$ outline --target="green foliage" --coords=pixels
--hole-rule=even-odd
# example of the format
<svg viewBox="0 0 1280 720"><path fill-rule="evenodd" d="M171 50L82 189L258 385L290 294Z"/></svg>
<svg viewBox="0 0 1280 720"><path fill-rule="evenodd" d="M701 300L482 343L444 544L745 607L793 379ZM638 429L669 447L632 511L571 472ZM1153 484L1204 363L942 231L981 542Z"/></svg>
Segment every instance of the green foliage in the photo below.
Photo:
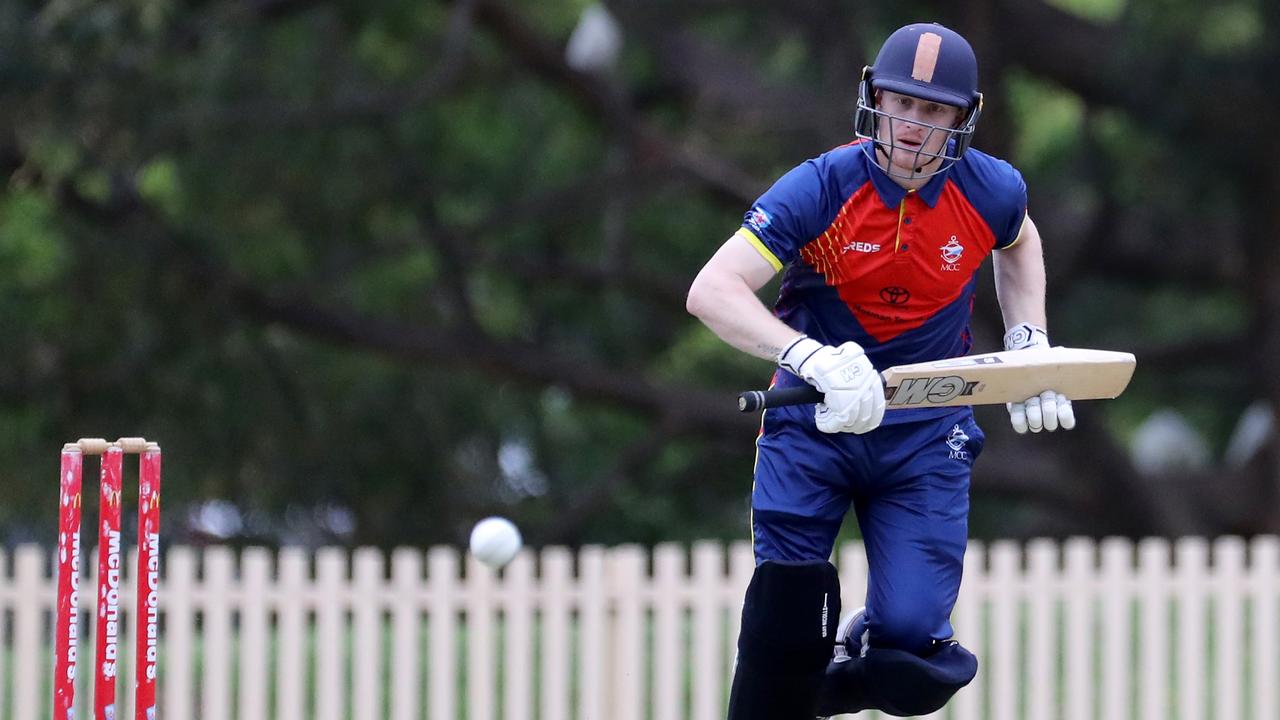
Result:
<svg viewBox="0 0 1280 720"><path fill-rule="evenodd" d="M152 205L174 219L182 217L185 203L177 166L172 158L160 157L146 163L138 172L137 185L140 195Z"/></svg>
<svg viewBox="0 0 1280 720"><path fill-rule="evenodd" d="M1262 42L1265 25L1256 6L1245 3L1232 3L1212 6L1208 11L1208 15L1201 27L1199 39L1201 46L1209 55L1236 55L1255 48Z"/></svg>
<svg viewBox="0 0 1280 720"><path fill-rule="evenodd" d="M659 377L674 379L692 378L709 386L730 385L729 379L736 378L740 387L766 385L774 369L768 363L730 348L706 328L699 326L689 326L685 332L673 340L669 351L655 369L655 374Z"/></svg>
<svg viewBox="0 0 1280 720"><path fill-rule="evenodd" d="M1018 164L1024 171L1058 167L1070 162L1073 154L1079 151L1079 141L1083 123L1084 105L1077 96L1059 87L1054 86L1026 73L1014 70L1005 76L1005 90L1010 110L1016 121L1018 132L1015 142L1015 154Z"/></svg>
<svg viewBox="0 0 1280 720"><path fill-rule="evenodd" d="M1051 0L1051 4L1086 18L1097 21L1103 21L1116 20L1124 11L1128 3L1124 0Z"/></svg>
<svg viewBox="0 0 1280 720"><path fill-rule="evenodd" d="M4 196L0 202L0 263L6 267L6 272L0 276L0 286L7 285L18 291L53 290L56 282L63 278L69 258L67 240L60 229L56 209L47 196L31 191L15 191Z"/></svg>

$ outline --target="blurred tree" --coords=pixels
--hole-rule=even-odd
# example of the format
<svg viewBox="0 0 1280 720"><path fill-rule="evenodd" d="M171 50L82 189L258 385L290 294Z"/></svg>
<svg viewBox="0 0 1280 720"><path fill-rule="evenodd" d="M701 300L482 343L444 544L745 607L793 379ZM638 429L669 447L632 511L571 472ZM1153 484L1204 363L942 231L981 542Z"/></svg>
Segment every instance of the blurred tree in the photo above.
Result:
<svg viewBox="0 0 1280 720"><path fill-rule="evenodd" d="M1132 391L1118 402L1081 406L1081 427L1066 436L1013 438L998 408L979 414L993 436L975 477L973 531L980 536L1278 531L1276 439L1254 462L1175 476L1141 477L1128 461L1123 441L1155 407L1177 407L1221 449L1239 412L1255 398L1280 403L1280 249L1280 216L1264 198L1280 190L1274 117L1277 11L1261 3L975 0L962 6L879 2L606 2L624 40L619 58L592 70L566 63L564 48L586 3L408 2L14 0L0 11L0 307L8 361L0 370L0 484L9 500L0 511L10 541L52 537L55 449L77 435L142 433L163 440L167 452L166 527L176 540L194 537L185 516L205 500L225 497L244 511L246 541L458 542L481 513L512 515L535 543L743 536L756 420L732 412L732 391L764 383L771 368L726 348L682 311L687 282L771 179L801 160L847 141L857 75L889 30L923 15L954 26L974 41L988 101L977 144L1022 167L1049 250L1053 336L1064 344L1134 349L1141 363ZM987 290L974 329L982 349L998 345L999 315ZM351 510L352 523L333 519L332 508Z"/></svg>

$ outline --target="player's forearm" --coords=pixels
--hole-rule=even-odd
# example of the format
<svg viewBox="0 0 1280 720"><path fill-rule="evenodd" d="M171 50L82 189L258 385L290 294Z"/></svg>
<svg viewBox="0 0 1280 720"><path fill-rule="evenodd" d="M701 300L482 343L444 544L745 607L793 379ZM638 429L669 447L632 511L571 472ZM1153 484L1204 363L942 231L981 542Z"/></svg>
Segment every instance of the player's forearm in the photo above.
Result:
<svg viewBox="0 0 1280 720"><path fill-rule="evenodd" d="M765 306L741 277L704 268L692 285L687 300L687 309L725 342L735 348L759 358L774 361L785 346L800 333L776 318Z"/></svg>
<svg viewBox="0 0 1280 720"><path fill-rule="evenodd" d="M1028 217L1017 243L1008 249L997 251L993 258L996 289L1005 327L1010 328L1022 323L1028 323L1044 328L1046 324L1045 296L1046 290L1046 275L1039 234L1034 225Z"/></svg>
<svg viewBox="0 0 1280 720"><path fill-rule="evenodd" d="M1009 270L1009 262L997 263L996 280L997 294L1005 327L1010 328L1021 323L1028 323L1041 327L1046 327L1045 292L1044 270L1041 264L1038 273L1033 269L1015 271Z"/></svg>

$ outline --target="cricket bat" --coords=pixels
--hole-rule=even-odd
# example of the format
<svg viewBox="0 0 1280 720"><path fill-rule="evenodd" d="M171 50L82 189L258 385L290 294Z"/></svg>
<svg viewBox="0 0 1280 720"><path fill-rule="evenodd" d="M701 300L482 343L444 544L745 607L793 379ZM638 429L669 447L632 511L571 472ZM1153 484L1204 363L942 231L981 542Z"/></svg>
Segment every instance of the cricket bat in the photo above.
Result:
<svg viewBox="0 0 1280 720"><path fill-rule="evenodd" d="M1129 383L1136 365L1135 357L1132 353L1065 347L1052 347L981 354L889 367L881 373L885 386L886 410L897 409L994 404L1023 401L1046 390L1056 390L1072 400L1109 399L1119 396ZM739 394L739 409L743 412L752 412L772 407L821 402L824 394L809 385L784 389L747 391Z"/></svg>

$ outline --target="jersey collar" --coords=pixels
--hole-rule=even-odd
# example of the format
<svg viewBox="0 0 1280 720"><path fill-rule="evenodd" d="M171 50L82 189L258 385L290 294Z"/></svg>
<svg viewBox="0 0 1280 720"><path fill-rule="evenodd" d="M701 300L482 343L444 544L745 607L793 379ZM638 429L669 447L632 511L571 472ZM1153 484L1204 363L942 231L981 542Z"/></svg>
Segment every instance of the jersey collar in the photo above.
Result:
<svg viewBox="0 0 1280 720"><path fill-rule="evenodd" d="M907 195L913 193L918 196L931 208L935 207L939 199L950 169L933 176L926 184L917 190L910 191L899 185L890 177L874 162L869 153L863 153L863 160L866 164L869 176L878 194L886 206L891 209L896 209Z"/></svg>

